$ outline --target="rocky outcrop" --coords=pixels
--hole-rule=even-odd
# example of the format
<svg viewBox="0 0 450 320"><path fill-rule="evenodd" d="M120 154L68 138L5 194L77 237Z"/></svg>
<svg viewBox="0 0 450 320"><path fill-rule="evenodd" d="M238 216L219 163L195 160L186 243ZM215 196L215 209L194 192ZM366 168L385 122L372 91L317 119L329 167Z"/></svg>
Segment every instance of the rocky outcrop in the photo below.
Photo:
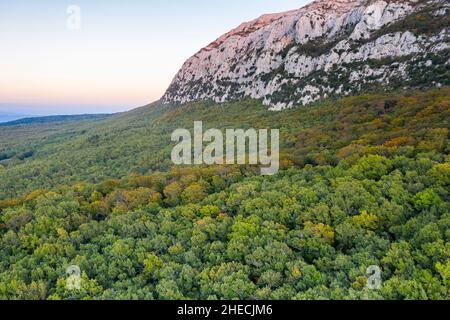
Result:
<svg viewBox="0 0 450 320"><path fill-rule="evenodd" d="M245 23L221 37L189 59L176 76L162 99L166 103L185 103L190 101L211 99L218 103L249 97L263 99L264 103L275 110L307 104L325 97L352 94L366 90L381 90L410 87L449 85L450 49L449 3L445 0L422 1L418 0L399 1L377 0L320 0L298 10L277 14L265 15L253 21Z"/></svg>

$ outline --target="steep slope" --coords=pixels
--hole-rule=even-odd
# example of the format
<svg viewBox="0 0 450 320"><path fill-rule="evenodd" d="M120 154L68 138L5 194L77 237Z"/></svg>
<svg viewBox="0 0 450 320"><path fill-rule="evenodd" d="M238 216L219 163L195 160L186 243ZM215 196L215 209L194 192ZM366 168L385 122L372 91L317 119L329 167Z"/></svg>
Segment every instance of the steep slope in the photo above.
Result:
<svg viewBox="0 0 450 320"><path fill-rule="evenodd" d="M444 0L421 1L417 0L398 1L368 0L319 0L301 9L278 14L266 15L242 25L221 37L200 51L187 61L176 76L162 99L166 103L184 103L199 100L211 99L217 102L237 100L246 97L264 99L264 104L276 110L309 103L329 96L348 95L367 90L391 89L407 87L440 86L449 84L450 46L449 41L449 3Z"/></svg>

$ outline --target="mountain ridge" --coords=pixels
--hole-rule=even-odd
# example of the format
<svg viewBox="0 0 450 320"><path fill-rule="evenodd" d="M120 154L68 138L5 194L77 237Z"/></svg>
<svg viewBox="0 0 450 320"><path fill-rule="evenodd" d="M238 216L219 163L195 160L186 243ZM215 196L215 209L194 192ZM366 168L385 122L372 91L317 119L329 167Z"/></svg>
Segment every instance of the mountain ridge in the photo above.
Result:
<svg viewBox="0 0 450 320"><path fill-rule="evenodd" d="M436 86L448 85L449 45L449 3L441 0L426 1L412 0L407 1L355 0L323 1L319 0L299 9L276 14L270 14L242 24L219 38L188 59L175 77L162 99L163 103L182 103L211 99L218 103L237 100L247 97L260 99L273 110L278 110L306 104L332 96L343 96L360 93L375 87L385 90L407 87Z"/></svg>

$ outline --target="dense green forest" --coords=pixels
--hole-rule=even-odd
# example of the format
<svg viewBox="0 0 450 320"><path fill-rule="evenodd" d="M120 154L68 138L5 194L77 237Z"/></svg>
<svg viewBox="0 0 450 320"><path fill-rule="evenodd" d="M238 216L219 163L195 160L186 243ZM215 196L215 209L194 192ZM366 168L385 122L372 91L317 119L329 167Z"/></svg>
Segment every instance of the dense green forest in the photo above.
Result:
<svg viewBox="0 0 450 320"><path fill-rule="evenodd" d="M409 93L373 94L326 101L307 107L273 113L254 100L216 105L207 102L178 106L153 105L103 120L75 124L0 128L0 152L3 156L0 169L0 298L5 299L450 299L450 165L449 148L450 88ZM177 128L192 128L194 120L203 120L204 126L222 128L279 128L281 133L282 171L273 177L260 177L258 169L250 166L172 167L170 160L170 133ZM67 290L66 267L77 264L82 272L82 290ZM382 269L382 288L376 291L367 287L367 268L373 264Z"/></svg>
<svg viewBox="0 0 450 320"><path fill-rule="evenodd" d="M170 143L170 135L177 128L192 129L194 121L203 121L204 128L280 128L280 145L284 168L294 164L302 168L305 164L320 165L336 165L343 156L368 148L389 150L383 144L393 139L390 144L414 147L424 151L441 148L448 136L448 100L450 88L424 92L389 94L370 94L336 100L330 100L305 107L279 112L268 111L266 106L256 100L246 100L233 103L215 104L211 102L192 103L181 106L162 105L158 103L129 112L113 116L103 120L23 126L0 127L0 200L26 194L38 188L47 188L55 185L85 181L98 183L110 178L120 178L131 173L146 175L156 171L167 171L172 165L169 155L174 145Z"/></svg>

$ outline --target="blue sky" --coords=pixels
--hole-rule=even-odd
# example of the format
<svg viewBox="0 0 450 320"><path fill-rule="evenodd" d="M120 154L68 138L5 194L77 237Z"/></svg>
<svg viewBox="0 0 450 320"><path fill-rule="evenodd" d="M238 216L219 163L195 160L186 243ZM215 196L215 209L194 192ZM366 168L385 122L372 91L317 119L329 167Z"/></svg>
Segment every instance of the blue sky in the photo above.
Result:
<svg viewBox="0 0 450 320"><path fill-rule="evenodd" d="M0 0L0 71L0 112L12 112L32 114L94 113L123 111L155 101L161 96L175 74L186 59L224 33L244 22L264 14L299 8L311 1L299 0L228 0L219 1L205 0L130 0L126 1L110 0L53 0ZM74 31L67 28L68 15L66 11L69 5L77 5L81 10L81 29Z"/></svg>

